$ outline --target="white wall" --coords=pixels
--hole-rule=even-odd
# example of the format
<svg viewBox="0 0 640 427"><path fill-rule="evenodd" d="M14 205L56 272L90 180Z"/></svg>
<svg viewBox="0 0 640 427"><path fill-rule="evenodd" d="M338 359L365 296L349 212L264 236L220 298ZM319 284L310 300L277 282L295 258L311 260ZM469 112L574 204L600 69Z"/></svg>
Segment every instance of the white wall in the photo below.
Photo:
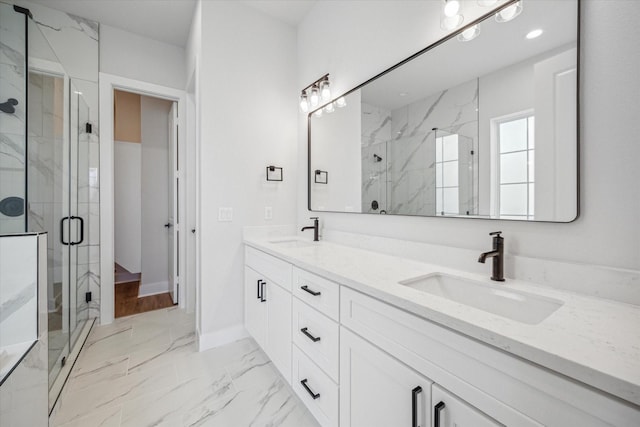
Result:
<svg viewBox="0 0 640 427"><path fill-rule="evenodd" d="M581 117L580 122L581 152L581 215L575 222L567 224L540 223L434 218L418 218L347 214L321 214L324 227L453 246L481 251L490 246L488 231L502 230L506 238L506 249L509 254L588 263L640 270L640 229L637 218L640 207L640 170L637 166L640 156L640 145L634 142L640 133L640 123L637 119L637 96L640 86L635 70L640 69L636 42L640 37L640 2L587 0L583 2L581 53ZM298 29L298 86L303 87L319 75L330 71L336 95L350 89L442 36L436 13L427 9L439 6L434 2L409 2L387 1L367 2L343 1L339 2L318 2ZM309 213L306 208L306 182L299 178L298 203L298 223L306 224ZM299 162L306 165L306 125L299 114Z"/></svg>
<svg viewBox="0 0 640 427"><path fill-rule="evenodd" d="M361 187L362 178L361 143L361 112L360 91L349 94L347 105L330 114L325 113L320 117L312 116L312 149L314 153L311 168L312 205L314 209L337 211L353 211L360 212L362 208ZM328 172L328 184L316 184L314 178L314 171L317 169ZM306 180L303 169L299 176L299 180Z"/></svg>
<svg viewBox="0 0 640 427"><path fill-rule="evenodd" d="M205 2L201 3L202 17L202 49L198 72L202 77L199 81L200 150L198 162L201 173L199 238L201 251L201 276L199 333L201 348L222 344L228 340L237 338L243 332L243 261L242 228L247 225L290 224L295 222L297 180L296 149L297 132L296 127L298 89L296 83L296 34L293 28L238 2ZM265 169L269 165L284 167L284 182L266 182ZM233 222L217 222L219 207L233 207ZM273 221L264 221L264 206L273 207Z"/></svg>
<svg viewBox="0 0 640 427"><path fill-rule="evenodd" d="M140 214L142 218L141 229L142 242L141 275L140 295L162 292L168 292L169 256L169 234L173 231L164 227L169 217L169 147L168 118L172 102L164 100L145 96L141 96L141 129L142 151L141 178L142 186Z"/></svg>
<svg viewBox="0 0 640 427"><path fill-rule="evenodd" d="M115 262L131 272L136 273L141 272L141 177L142 145L138 143L115 141L114 148L114 218Z"/></svg>
<svg viewBox="0 0 640 427"><path fill-rule="evenodd" d="M106 73L179 89L185 89L185 55L184 48L161 42L106 25L100 24L100 71Z"/></svg>

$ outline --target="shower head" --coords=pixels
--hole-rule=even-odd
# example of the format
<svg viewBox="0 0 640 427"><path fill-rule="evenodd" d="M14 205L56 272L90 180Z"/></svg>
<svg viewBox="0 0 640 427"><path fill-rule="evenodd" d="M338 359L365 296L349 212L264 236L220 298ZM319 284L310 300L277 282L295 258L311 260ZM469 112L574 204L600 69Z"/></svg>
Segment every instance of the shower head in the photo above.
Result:
<svg viewBox="0 0 640 427"><path fill-rule="evenodd" d="M378 156L380 155L374 154L373 153L374 160L375 162L379 162L382 161L382 157Z"/></svg>

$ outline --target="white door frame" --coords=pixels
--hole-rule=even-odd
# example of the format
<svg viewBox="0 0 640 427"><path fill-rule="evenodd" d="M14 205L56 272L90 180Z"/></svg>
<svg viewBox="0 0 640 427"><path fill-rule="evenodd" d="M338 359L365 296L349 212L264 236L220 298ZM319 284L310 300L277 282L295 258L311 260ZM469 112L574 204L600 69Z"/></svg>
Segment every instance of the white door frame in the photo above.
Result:
<svg viewBox="0 0 640 427"><path fill-rule="evenodd" d="M99 76L100 122L100 274L100 324L107 324L113 322L114 318L114 139L114 93L116 89L169 100L178 102L179 150L179 167L182 174L185 170L186 146L187 142L186 133L186 91L100 72ZM187 226L184 220L185 204L185 179L180 179L179 206L182 227ZM180 288L179 303L183 309L186 298L187 286L190 292L195 292L195 288L184 283ZM181 255L186 254L185 233L182 232L178 243ZM180 272L185 272L185 256L180 256Z"/></svg>

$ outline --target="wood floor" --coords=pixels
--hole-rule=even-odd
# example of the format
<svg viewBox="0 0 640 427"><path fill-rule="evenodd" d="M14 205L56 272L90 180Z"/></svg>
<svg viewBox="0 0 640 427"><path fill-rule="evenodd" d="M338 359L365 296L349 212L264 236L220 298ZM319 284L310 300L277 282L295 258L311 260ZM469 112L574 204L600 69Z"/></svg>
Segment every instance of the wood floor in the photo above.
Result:
<svg viewBox="0 0 640 427"><path fill-rule="evenodd" d="M173 306L174 304L169 293L164 293L142 297L138 297L140 282L140 273L131 273L116 263L115 282L115 318L141 313Z"/></svg>

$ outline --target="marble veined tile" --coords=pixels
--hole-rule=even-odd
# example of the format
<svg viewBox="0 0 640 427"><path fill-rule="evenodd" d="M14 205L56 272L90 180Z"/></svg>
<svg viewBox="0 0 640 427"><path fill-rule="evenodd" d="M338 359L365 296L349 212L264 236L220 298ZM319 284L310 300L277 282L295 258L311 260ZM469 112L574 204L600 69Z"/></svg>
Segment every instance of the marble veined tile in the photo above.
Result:
<svg viewBox="0 0 640 427"><path fill-rule="evenodd" d="M96 427L120 427L122 407L119 405L114 406L91 412L90 414L68 423L62 424L58 423L58 419L56 415L50 422L50 427L85 427L89 426Z"/></svg>
<svg viewBox="0 0 640 427"><path fill-rule="evenodd" d="M96 410L123 404L138 397L175 385L177 381L175 369L169 368L163 366L149 371L131 374L114 380L101 382L91 387L75 391L70 391L65 395L65 399L61 404L55 419L61 423L74 421Z"/></svg>
<svg viewBox="0 0 640 427"><path fill-rule="evenodd" d="M88 367L81 365L71 373L67 388L69 391L73 391L88 388L105 381L110 381L127 375L129 360L129 356L120 356L113 359L107 360L95 366Z"/></svg>

